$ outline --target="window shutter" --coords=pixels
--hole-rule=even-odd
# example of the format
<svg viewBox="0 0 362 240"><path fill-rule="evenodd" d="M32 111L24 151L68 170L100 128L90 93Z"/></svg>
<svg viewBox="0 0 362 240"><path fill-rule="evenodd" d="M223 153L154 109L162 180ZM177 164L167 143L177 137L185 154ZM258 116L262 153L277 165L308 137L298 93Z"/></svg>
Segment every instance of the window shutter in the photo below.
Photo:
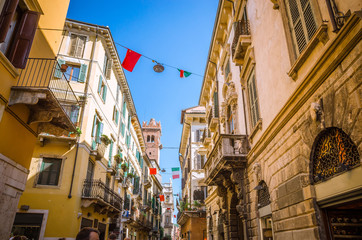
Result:
<svg viewBox="0 0 362 240"><path fill-rule="evenodd" d="M77 35L73 34L71 34L70 39L70 46L69 55L71 56L75 56L76 48L77 39Z"/></svg>
<svg viewBox="0 0 362 240"><path fill-rule="evenodd" d="M196 130L196 140L195 138L196 142L198 142L200 141L200 130Z"/></svg>
<svg viewBox="0 0 362 240"><path fill-rule="evenodd" d="M96 142L99 143L100 143L100 139L103 131L103 123L101 122L100 121L97 127L97 131Z"/></svg>
<svg viewBox="0 0 362 240"><path fill-rule="evenodd" d="M122 121L121 124L121 133L124 138L125 132L125 125Z"/></svg>
<svg viewBox="0 0 362 240"><path fill-rule="evenodd" d="M301 1L303 10L304 19L306 26L309 40L312 38L315 33L317 29L316 24L312 10L311 6L310 1ZM304 2L304 7L303 5Z"/></svg>
<svg viewBox="0 0 362 240"><path fill-rule="evenodd" d="M17 68L25 69L26 64L27 60L32 44L36 29L38 24L39 12L27 11L24 12L20 21L18 30L14 38L12 48L8 58L11 63Z"/></svg>
<svg viewBox="0 0 362 240"><path fill-rule="evenodd" d="M106 77L108 79L112 78L111 77L111 73L113 61L114 60L110 59L107 61Z"/></svg>
<svg viewBox="0 0 362 240"><path fill-rule="evenodd" d="M84 36L77 36L75 52L75 56L81 58L83 57L83 53L85 45L86 39L86 37Z"/></svg>
<svg viewBox="0 0 362 240"><path fill-rule="evenodd" d="M102 89L102 84L103 82L101 74L99 78L98 91L96 92L100 93Z"/></svg>
<svg viewBox="0 0 362 240"><path fill-rule="evenodd" d="M107 87L105 84L104 87L102 97L103 101L106 102L107 88Z"/></svg>
<svg viewBox="0 0 362 240"><path fill-rule="evenodd" d="M219 112L218 101L218 93L216 92L214 92L214 99L213 97L214 101L214 116L215 118L219 116Z"/></svg>
<svg viewBox="0 0 362 240"><path fill-rule="evenodd" d="M125 118L127 105L125 100L123 103L122 114L123 114L123 118Z"/></svg>
<svg viewBox="0 0 362 240"><path fill-rule="evenodd" d="M61 59L58 59L56 64L55 64L56 66L54 72L54 77L56 78L60 78L58 79L62 78L63 73L61 72L60 68L62 64L65 64L65 60Z"/></svg>
<svg viewBox="0 0 362 240"><path fill-rule="evenodd" d="M81 64L80 71L78 79L78 82L85 82L85 80L87 72L87 67L89 67L85 64Z"/></svg>
<svg viewBox="0 0 362 240"><path fill-rule="evenodd" d="M130 131L131 123L131 117L129 114L128 119L128 131Z"/></svg>
<svg viewBox="0 0 362 240"><path fill-rule="evenodd" d="M95 136L97 127L96 124L96 118L97 120L96 114L94 117L92 131L91 137L92 135L92 137Z"/></svg>
<svg viewBox="0 0 362 240"><path fill-rule="evenodd" d="M119 112L116 108L116 117L115 121L118 126L119 115Z"/></svg>
<svg viewBox="0 0 362 240"><path fill-rule="evenodd" d="M113 147L114 142L111 140L109 154L109 163L108 163L110 167L112 161Z"/></svg>
<svg viewBox="0 0 362 240"><path fill-rule="evenodd" d="M8 30L9 30L12 19L16 11L16 8L19 2L19 0L7 0L4 5L0 16L0 43L4 42L7 35Z"/></svg>

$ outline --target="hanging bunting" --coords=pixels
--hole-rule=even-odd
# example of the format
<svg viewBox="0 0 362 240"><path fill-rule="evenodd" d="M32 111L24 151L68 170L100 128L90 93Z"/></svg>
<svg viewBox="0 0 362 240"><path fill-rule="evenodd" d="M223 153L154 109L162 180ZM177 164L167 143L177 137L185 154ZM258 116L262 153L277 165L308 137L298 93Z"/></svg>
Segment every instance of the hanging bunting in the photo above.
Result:
<svg viewBox="0 0 362 240"><path fill-rule="evenodd" d="M122 64L122 67L127 70L131 72L132 72L136 64L141 56L141 54L140 54L129 49L128 48L126 55L126 56Z"/></svg>
<svg viewBox="0 0 362 240"><path fill-rule="evenodd" d="M155 168L149 168L150 172L150 175L156 175L157 173L157 169Z"/></svg>
<svg viewBox="0 0 362 240"><path fill-rule="evenodd" d="M180 78L184 78L185 76L185 78L191 75L191 72L183 71L185 70L178 69L178 70L180 73Z"/></svg>
<svg viewBox="0 0 362 240"><path fill-rule="evenodd" d="M180 168L178 167L174 168L172 168L172 177L173 179L177 179L180 178Z"/></svg>

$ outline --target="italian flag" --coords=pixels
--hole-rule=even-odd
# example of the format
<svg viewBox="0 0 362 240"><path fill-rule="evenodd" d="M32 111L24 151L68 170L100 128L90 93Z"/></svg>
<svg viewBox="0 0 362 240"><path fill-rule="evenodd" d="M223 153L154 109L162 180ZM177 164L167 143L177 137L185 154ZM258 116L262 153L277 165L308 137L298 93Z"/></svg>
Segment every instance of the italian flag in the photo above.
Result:
<svg viewBox="0 0 362 240"><path fill-rule="evenodd" d="M184 78L185 76L185 78L191 75L191 73L180 69L177 70L180 72L180 78Z"/></svg>
<svg viewBox="0 0 362 240"><path fill-rule="evenodd" d="M178 167L176 168L172 168L172 178L175 179L180 178L180 168Z"/></svg>

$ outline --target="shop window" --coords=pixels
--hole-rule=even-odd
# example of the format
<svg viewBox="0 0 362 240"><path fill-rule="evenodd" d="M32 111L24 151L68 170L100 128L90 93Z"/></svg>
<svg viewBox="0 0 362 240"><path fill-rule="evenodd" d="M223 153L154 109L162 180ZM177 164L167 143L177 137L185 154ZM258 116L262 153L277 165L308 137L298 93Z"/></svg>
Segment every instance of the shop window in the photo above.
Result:
<svg viewBox="0 0 362 240"><path fill-rule="evenodd" d="M46 185L57 186L59 182L59 178L60 174L62 159L54 158L43 158L37 184L42 185Z"/></svg>
<svg viewBox="0 0 362 240"><path fill-rule="evenodd" d="M326 180L336 175L346 171L360 164L360 157L356 146L347 134L338 128L333 127L325 130L320 133L317 137L313 146L311 161L312 161L312 176L315 183L321 182Z"/></svg>
<svg viewBox="0 0 362 240"><path fill-rule="evenodd" d="M17 0L6 0L3 5L0 17L0 50L8 59L12 63L14 67L24 69L29 55L35 33L38 25L39 13L28 10L24 2Z"/></svg>

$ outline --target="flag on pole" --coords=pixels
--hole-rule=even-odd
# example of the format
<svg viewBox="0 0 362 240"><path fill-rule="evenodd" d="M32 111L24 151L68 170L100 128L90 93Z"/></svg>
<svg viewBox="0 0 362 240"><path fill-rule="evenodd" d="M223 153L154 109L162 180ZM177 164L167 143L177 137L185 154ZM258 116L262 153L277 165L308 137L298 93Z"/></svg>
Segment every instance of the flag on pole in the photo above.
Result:
<svg viewBox="0 0 362 240"><path fill-rule="evenodd" d="M155 168L149 168L150 172L150 175L156 175L157 173L157 169Z"/></svg>
<svg viewBox="0 0 362 240"><path fill-rule="evenodd" d="M141 54L140 54L129 49L128 48L125 59L123 60L122 67L127 70L131 72L132 72L134 67L141 56Z"/></svg>
<svg viewBox="0 0 362 240"><path fill-rule="evenodd" d="M159 195L160 201L162 201L160 202L165 201L164 195Z"/></svg>
<svg viewBox="0 0 362 240"><path fill-rule="evenodd" d="M174 218L176 218L176 215L174 215Z"/></svg>
<svg viewBox="0 0 362 240"><path fill-rule="evenodd" d="M183 71L185 70L178 69L178 70L180 73L180 78L184 78L185 76L185 78L191 75L191 72Z"/></svg>
<svg viewBox="0 0 362 240"><path fill-rule="evenodd" d="M172 168L172 178L175 179L180 178L180 168L178 167L176 168Z"/></svg>

